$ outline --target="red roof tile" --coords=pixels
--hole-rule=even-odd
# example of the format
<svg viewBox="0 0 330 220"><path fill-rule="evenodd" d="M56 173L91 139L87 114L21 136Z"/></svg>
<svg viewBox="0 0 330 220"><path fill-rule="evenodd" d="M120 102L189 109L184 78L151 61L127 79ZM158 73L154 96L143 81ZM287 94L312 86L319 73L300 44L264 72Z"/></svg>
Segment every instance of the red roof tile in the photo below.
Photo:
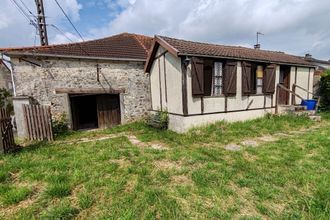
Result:
<svg viewBox="0 0 330 220"><path fill-rule="evenodd" d="M150 48L152 43L152 38L147 36L140 35L127 33L123 33L121 34L112 36L106 38L88 41L76 43L55 45L32 47L12 48L6 48L0 49L0 51L9 54L27 54L31 53L35 54L72 56L87 57L114 58L113 59L119 58L120 59L131 59L146 60Z"/></svg>
<svg viewBox="0 0 330 220"><path fill-rule="evenodd" d="M282 63L302 65L311 66L311 63L304 60L296 56L291 55L280 52L271 51L263 50L259 50L237 46L229 46L212 44L196 42L178 39L168 37L160 36L156 36L156 38L159 38L164 41L174 49L178 51L178 55L208 56L213 57L222 57L240 59L254 60L258 61L267 62Z"/></svg>

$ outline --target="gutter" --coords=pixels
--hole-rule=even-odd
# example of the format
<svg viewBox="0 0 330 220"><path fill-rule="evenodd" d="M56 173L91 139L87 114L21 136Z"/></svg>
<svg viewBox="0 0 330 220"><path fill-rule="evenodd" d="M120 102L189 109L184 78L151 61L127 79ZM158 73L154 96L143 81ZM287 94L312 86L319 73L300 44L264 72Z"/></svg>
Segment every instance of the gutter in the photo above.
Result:
<svg viewBox="0 0 330 220"><path fill-rule="evenodd" d="M118 58L100 57L83 56L65 55L50 54L44 53L39 53L21 52L5 52L5 55L10 56L16 57L23 56L45 57L47 57L64 58L81 59L97 60L114 61L127 61L144 62L147 60L145 59L126 58Z"/></svg>
<svg viewBox="0 0 330 220"><path fill-rule="evenodd" d="M179 52L178 56L201 57L214 58L227 59L231 59L239 61L251 61L256 62L269 63L273 63L283 65L288 65L304 67L309 67L316 68L316 65L300 64L294 63L276 62L268 60L261 60L253 59L243 58L220 56L201 55L197 54L181 53L180 54Z"/></svg>

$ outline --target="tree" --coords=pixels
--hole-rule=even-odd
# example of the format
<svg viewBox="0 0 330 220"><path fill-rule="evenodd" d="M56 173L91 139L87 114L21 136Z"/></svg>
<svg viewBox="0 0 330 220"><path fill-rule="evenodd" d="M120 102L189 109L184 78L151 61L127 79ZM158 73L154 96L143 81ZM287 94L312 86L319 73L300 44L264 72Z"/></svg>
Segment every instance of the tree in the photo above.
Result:
<svg viewBox="0 0 330 220"><path fill-rule="evenodd" d="M323 73L321 77L320 86L321 104L321 109L325 111L330 111L330 69L329 69Z"/></svg>

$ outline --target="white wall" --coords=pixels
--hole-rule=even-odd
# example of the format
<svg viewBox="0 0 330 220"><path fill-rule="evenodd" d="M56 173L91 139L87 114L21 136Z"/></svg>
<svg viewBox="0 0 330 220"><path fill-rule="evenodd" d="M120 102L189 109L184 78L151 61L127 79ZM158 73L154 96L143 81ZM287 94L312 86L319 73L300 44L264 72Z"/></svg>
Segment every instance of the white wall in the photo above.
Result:
<svg viewBox="0 0 330 220"><path fill-rule="evenodd" d="M152 109L157 111L162 110L166 110L170 113L179 114L183 114L182 101L182 80L181 63L181 59L176 57L169 53L167 53L163 56L162 56L154 61L150 71L151 90L152 104ZM157 51L156 56L165 51L161 46ZM166 100L166 92L167 94L167 103ZM159 81L159 77L162 79ZM161 86L161 92L159 91ZM165 81L165 76L166 78L166 84Z"/></svg>
<svg viewBox="0 0 330 220"><path fill-rule="evenodd" d="M311 92L313 92L313 82L314 72L314 68L300 67L298 67L297 70L297 80L296 84ZM312 95L307 96L307 92L306 92L299 88L296 88L296 93L302 97L306 99L310 99L313 98ZM300 104L301 103L301 99L297 97L296 98L296 104ZM294 82L294 74L293 76L293 80L289 80L291 81L291 87Z"/></svg>
<svg viewBox="0 0 330 220"><path fill-rule="evenodd" d="M254 119L259 117L263 117L265 114L270 113L274 113L274 109L263 109L259 110L255 110L243 111L223 113L201 115L189 116L183 117L185 116L171 115L169 117L169 129L180 133L186 132L190 129L196 127L202 126L214 123L218 121L228 121L226 122L242 121Z"/></svg>
<svg viewBox="0 0 330 220"><path fill-rule="evenodd" d="M260 95L242 96L242 73L241 62L238 62L237 77L237 91L235 96L227 98L227 111L231 111L244 110L248 107L249 103L252 102L249 108L250 109L262 108L266 107L267 108L272 107L271 100L271 96L269 95L263 96L265 95ZM187 71L187 85L188 107L188 115L193 114L202 114L201 105L201 97L194 97L192 94L191 66L189 65ZM213 113L225 111L225 97L221 96L219 97L203 97L204 101L204 113ZM279 65L276 71L276 85L279 81ZM275 105L275 97L273 100L273 105ZM266 98L266 105L264 105L265 100Z"/></svg>
<svg viewBox="0 0 330 220"><path fill-rule="evenodd" d="M192 87L191 64L187 66L187 100L188 116L182 116L183 112L182 107L182 82L181 59L173 56L169 52L154 61L153 65L150 72L152 105L152 110L156 111L161 109L160 98L161 96L163 110L167 109L170 114L170 118L169 129L179 132L184 132L192 127L215 122L220 120L233 121L252 119L263 116L268 112L274 112L276 103L276 86L279 82L280 74L280 65L277 65L275 79L275 91L273 95L252 95L248 96L242 95L242 71L241 62L238 62L237 69L237 88L236 95L232 97L227 97L227 112L225 113L225 96L213 97L196 97L192 95ZM297 84L305 88L308 88L308 77L310 80L309 87L311 92L313 85L313 68L308 75L309 68L303 68L299 67L297 70ZM295 67L291 67L290 76L290 90L295 79ZM164 49L160 47L156 56L162 53ZM301 91L297 92L307 99L307 95ZM165 75L166 77L167 90L165 88ZM164 60L165 58L166 74L164 68ZM167 103L165 96L166 90L167 92ZM158 81L161 76L161 83ZM160 61L160 70L158 65ZM290 96L290 104L291 102L291 94ZM203 99L203 108L202 106Z"/></svg>

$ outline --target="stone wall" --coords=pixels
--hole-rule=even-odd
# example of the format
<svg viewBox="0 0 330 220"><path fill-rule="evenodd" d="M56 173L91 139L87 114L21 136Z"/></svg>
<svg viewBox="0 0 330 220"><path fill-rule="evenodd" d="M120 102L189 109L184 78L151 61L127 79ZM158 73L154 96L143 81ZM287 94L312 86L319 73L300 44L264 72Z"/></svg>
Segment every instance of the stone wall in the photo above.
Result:
<svg viewBox="0 0 330 220"><path fill-rule="evenodd" d="M130 122L145 116L150 108L151 104L150 102L149 81L148 75L143 72L144 62L122 61L100 61L72 59L48 59L44 58L37 62L41 64L41 68L16 58L11 58L14 65L14 77L16 88L16 92L17 96L31 96L40 104L51 105L53 113L65 112L69 113L68 94L55 94L55 88L86 88L125 89L125 93L121 94L121 101L123 122ZM97 63L100 68L99 81L97 81Z"/></svg>
<svg viewBox="0 0 330 220"><path fill-rule="evenodd" d="M5 65L1 63L1 60L0 63L0 88L4 88L10 91L11 93L12 91L12 87L11 76L11 72L4 66Z"/></svg>

